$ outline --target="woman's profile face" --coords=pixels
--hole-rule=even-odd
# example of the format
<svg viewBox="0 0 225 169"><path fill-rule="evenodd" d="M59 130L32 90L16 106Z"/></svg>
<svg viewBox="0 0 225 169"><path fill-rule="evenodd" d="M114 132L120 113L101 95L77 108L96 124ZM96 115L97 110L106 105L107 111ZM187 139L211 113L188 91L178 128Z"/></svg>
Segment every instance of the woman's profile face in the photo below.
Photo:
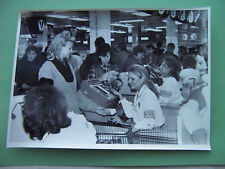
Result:
<svg viewBox="0 0 225 169"><path fill-rule="evenodd" d="M160 66L159 68L160 72L162 75L162 76L167 77L169 75L170 71L170 69L167 64L165 60L164 60Z"/></svg>
<svg viewBox="0 0 225 169"><path fill-rule="evenodd" d="M61 48L60 57L60 59L69 58L69 57L73 51L72 49L73 45L73 43L71 42L67 42L64 47L63 45Z"/></svg>
<svg viewBox="0 0 225 169"><path fill-rule="evenodd" d="M145 53L143 52L139 52L135 55L134 56L137 60L141 62L145 55Z"/></svg>
<svg viewBox="0 0 225 169"><path fill-rule="evenodd" d="M111 52L106 52L108 53L104 56L100 56L101 61L102 65L108 65L110 60L110 56L111 58L110 53Z"/></svg>
<svg viewBox="0 0 225 169"><path fill-rule="evenodd" d="M27 55L27 60L30 62L35 61L33 60L37 57L37 53L34 51L32 50L28 52Z"/></svg>

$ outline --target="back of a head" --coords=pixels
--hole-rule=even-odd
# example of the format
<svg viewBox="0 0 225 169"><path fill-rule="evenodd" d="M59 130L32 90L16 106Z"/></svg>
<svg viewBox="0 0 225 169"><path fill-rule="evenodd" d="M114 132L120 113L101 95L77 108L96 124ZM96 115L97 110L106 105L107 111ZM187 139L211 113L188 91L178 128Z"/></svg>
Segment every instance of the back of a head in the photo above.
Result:
<svg viewBox="0 0 225 169"><path fill-rule="evenodd" d="M189 68L191 68L196 69L196 65L197 63L196 58L190 55L188 55L188 56L184 58L183 63L183 67L184 69Z"/></svg>
<svg viewBox="0 0 225 169"><path fill-rule="evenodd" d="M144 53L145 55L146 51L141 45L138 45L134 47L133 50L132 54L135 55L137 55L139 53Z"/></svg>
<svg viewBox="0 0 225 169"><path fill-rule="evenodd" d="M109 51L111 54L111 46L107 43L103 43L105 44L101 44L98 49L98 55L101 56L106 56L106 55Z"/></svg>
<svg viewBox="0 0 225 169"><path fill-rule="evenodd" d="M125 43L119 43L118 46L119 50L123 51L127 51L127 47Z"/></svg>
<svg viewBox="0 0 225 169"><path fill-rule="evenodd" d="M104 44L105 44L105 39L102 37L98 37L97 39L96 37L95 43L95 47L98 47Z"/></svg>
<svg viewBox="0 0 225 169"><path fill-rule="evenodd" d="M59 133L61 128L63 128L67 127L71 125L71 121L67 116L67 105L64 97L57 89L52 86L43 85L41 86L30 89L24 98L24 104L22 107L22 112L24 120L23 123L24 128L25 132L29 134L31 139L37 139L42 140L43 136L47 133Z"/></svg>

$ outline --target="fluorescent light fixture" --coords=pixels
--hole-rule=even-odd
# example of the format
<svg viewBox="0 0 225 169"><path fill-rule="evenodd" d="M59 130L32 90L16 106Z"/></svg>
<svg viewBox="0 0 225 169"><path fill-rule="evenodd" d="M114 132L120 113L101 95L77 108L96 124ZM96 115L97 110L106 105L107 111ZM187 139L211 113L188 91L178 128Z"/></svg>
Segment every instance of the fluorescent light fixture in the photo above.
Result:
<svg viewBox="0 0 225 169"><path fill-rule="evenodd" d="M176 26L177 25L181 25L182 23L178 21L175 21Z"/></svg>
<svg viewBox="0 0 225 169"><path fill-rule="evenodd" d="M162 26L160 27L156 27L156 29L167 29L167 27L166 26Z"/></svg>
<svg viewBox="0 0 225 169"><path fill-rule="evenodd" d="M88 41L83 41L83 44L88 44Z"/></svg>
<svg viewBox="0 0 225 169"><path fill-rule="evenodd" d="M79 21L89 21L89 19L87 18L81 18L77 17L73 17L71 18L70 19L70 20Z"/></svg>
<svg viewBox="0 0 225 169"><path fill-rule="evenodd" d="M167 23L167 20L165 19L163 20L162 21L162 22Z"/></svg>
<svg viewBox="0 0 225 169"><path fill-rule="evenodd" d="M71 17L63 15L51 14L49 14L45 16L48 16L46 17L56 18L63 19L67 19Z"/></svg>
<svg viewBox="0 0 225 169"><path fill-rule="evenodd" d="M118 22L123 23L129 23L140 22L144 22L144 20L142 19L137 19L135 20L123 20Z"/></svg>
<svg viewBox="0 0 225 169"><path fill-rule="evenodd" d="M144 12L136 11L137 12L132 12L133 15L145 17L150 16L152 15Z"/></svg>
<svg viewBox="0 0 225 169"><path fill-rule="evenodd" d="M20 38L30 39L31 37L31 35L29 34L22 34L24 35L20 35Z"/></svg>
<svg viewBox="0 0 225 169"><path fill-rule="evenodd" d="M48 22L47 25L55 25L55 23Z"/></svg>
<svg viewBox="0 0 225 169"><path fill-rule="evenodd" d="M130 27L134 27L134 26L130 24L125 24L117 23L113 23L109 25L113 26L124 27L129 28Z"/></svg>
<svg viewBox="0 0 225 169"><path fill-rule="evenodd" d="M90 32L90 28L84 27L76 27L77 29L82 30L87 30L85 31Z"/></svg>
<svg viewBox="0 0 225 169"><path fill-rule="evenodd" d="M127 32L119 30L118 31L112 30L111 30L111 33L116 33L123 34Z"/></svg>
<svg viewBox="0 0 225 169"><path fill-rule="evenodd" d="M145 31L151 31L158 32L162 32L162 29L149 28L145 28Z"/></svg>
<svg viewBox="0 0 225 169"><path fill-rule="evenodd" d="M144 40L149 40L149 38L147 37L141 37L141 40L146 41Z"/></svg>
<svg viewBox="0 0 225 169"><path fill-rule="evenodd" d="M200 28L197 26L191 26L191 28L196 29Z"/></svg>
<svg viewBox="0 0 225 169"><path fill-rule="evenodd" d="M111 41L115 41L115 39L113 38L111 38Z"/></svg>
<svg viewBox="0 0 225 169"><path fill-rule="evenodd" d="M65 25L65 27L72 27L72 25Z"/></svg>

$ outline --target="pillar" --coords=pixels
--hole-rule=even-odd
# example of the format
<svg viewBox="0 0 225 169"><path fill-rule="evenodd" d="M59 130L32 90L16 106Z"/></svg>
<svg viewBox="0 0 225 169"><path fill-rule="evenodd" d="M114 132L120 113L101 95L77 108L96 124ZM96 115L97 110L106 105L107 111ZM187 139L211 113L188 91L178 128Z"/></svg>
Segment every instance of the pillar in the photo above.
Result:
<svg viewBox="0 0 225 169"><path fill-rule="evenodd" d="M111 45L111 24L110 26L111 20L110 15L110 11L91 11L89 12L90 20L90 52L95 52L95 47L94 43L95 39L101 36L105 39L105 42Z"/></svg>

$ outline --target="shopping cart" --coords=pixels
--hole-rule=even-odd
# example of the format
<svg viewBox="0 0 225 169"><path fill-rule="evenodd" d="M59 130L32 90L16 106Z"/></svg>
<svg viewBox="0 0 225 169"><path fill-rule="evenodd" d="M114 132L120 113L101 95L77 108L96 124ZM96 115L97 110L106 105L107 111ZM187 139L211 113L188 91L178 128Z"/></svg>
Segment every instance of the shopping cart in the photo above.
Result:
<svg viewBox="0 0 225 169"><path fill-rule="evenodd" d="M104 124L94 124L94 126L96 130L97 144L129 144L129 140L128 135L130 128L128 127L124 127L112 126Z"/></svg>
<svg viewBox="0 0 225 169"><path fill-rule="evenodd" d="M163 126L152 129L143 130L139 130L135 132L133 132L131 127L124 127L112 126L100 124L94 124L96 131L97 140L97 144L178 144L177 130L175 129L168 129Z"/></svg>
<svg viewBox="0 0 225 169"><path fill-rule="evenodd" d="M159 128L150 129L146 130L140 130L136 132L132 133L132 137L130 137L130 143L133 144L178 144L177 134L177 130L173 130L163 129L163 127L159 127Z"/></svg>

